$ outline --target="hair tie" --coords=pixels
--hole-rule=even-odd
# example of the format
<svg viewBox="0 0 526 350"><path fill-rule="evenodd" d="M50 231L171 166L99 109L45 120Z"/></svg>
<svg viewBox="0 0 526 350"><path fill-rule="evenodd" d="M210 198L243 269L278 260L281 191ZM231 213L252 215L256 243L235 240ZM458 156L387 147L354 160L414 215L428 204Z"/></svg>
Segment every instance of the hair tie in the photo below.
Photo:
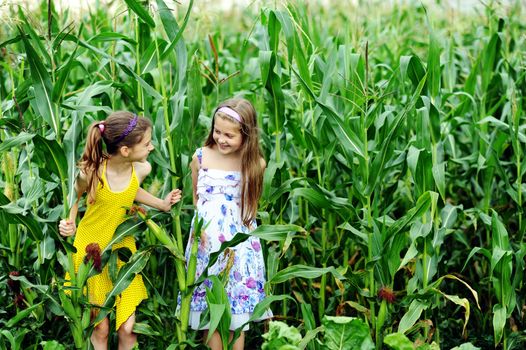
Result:
<svg viewBox="0 0 526 350"><path fill-rule="evenodd" d="M117 144L123 140L127 135L131 133L136 126L138 121L138 117L135 113L134 116L131 120L130 120L128 125L124 131L122 133L112 144Z"/></svg>
<svg viewBox="0 0 526 350"><path fill-rule="evenodd" d="M242 123L242 119L240 115L233 109L229 107L225 106L224 107L220 107L216 112L221 112L231 117L240 123Z"/></svg>
<svg viewBox="0 0 526 350"><path fill-rule="evenodd" d="M104 133L105 127L105 126L104 122L102 122L97 125L97 126L99 129L102 135Z"/></svg>

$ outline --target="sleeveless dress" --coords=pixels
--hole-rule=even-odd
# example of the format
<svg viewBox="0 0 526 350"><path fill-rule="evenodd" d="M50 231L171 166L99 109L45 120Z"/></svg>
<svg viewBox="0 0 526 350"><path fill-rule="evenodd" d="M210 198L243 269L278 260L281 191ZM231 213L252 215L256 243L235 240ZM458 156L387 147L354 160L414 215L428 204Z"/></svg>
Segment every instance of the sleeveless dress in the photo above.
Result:
<svg viewBox="0 0 526 350"><path fill-rule="evenodd" d="M102 252L110 242L118 226L125 221L126 209L132 206L139 187L139 183L133 166L129 185L125 190L118 192L113 192L110 188L106 179L106 162L104 162L102 177L103 186L99 181L96 191L95 203L87 203L87 209L78 226L74 242L77 252L73 258L76 272L83 262L86 246L92 243L98 243ZM141 276L137 274L131 283L116 300L116 330L133 314L142 300L147 299L147 292ZM91 304L102 305L106 299L106 295L112 290L113 286L108 270L107 264L100 273L87 279L87 293ZM112 250L126 247L133 253L137 251L134 236L127 236L120 242L113 245ZM117 264L119 269L124 263L120 259ZM69 280L68 273L65 280Z"/></svg>
<svg viewBox="0 0 526 350"><path fill-rule="evenodd" d="M241 193L240 187L241 175L240 171L230 171L202 168L202 161L203 153L200 147L196 152L199 164L197 187L198 200L196 206L196 215L204 219L205 230L200 241L197 256L196 279L202 274L208 263L210 254L219 250L221 243L232 239L238 232L249 233L250 229L244 225L241 219L240 201ZM250 317L256 305L265 298L264 286L265 282L265 266L259 238L251 237L233 248L234 259L225 288L231 307L232 321L229 329L234 330L246 322ZM201 313L207 308L205 284L210 288L210 281L206 281L195 289L191 299L190 325L192 329L208 329L209 325L199 328ZM222 253L219 258L209 270L209 275L217 275L225 269L229 256ZM190 252L193 239L191 237L186 248L186 259L189 260ZM272 317L272 312L269 310L257 321ZM252 227L257 227L254 219ZM249 329L246 325L244 330Z"/></svg>

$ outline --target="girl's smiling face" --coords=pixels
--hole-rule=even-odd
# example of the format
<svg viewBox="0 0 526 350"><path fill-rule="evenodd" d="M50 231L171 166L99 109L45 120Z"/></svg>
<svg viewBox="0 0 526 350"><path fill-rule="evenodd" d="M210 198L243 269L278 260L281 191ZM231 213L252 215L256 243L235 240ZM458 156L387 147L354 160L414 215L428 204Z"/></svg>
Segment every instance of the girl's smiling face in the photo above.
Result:
<svg viewBox="0 0 526 350"><path fill-rule="evenodd" d="M242 138L241 129L239 123L230 120L225 118L219 117L213 117L216 119L214 121L213 138L217 146L219 152L224 155L229 155L234 154L240 150L242 145Z"/></svg>

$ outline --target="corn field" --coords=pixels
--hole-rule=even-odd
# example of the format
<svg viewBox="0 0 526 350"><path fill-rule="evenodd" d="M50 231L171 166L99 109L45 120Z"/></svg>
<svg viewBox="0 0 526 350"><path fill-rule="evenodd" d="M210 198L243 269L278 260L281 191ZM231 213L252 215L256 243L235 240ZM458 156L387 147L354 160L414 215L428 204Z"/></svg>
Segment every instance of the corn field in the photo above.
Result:
<svg viewBox="0 0 526 350"><path fill-rule="evenodd" d="M204 143L215 107L225 99L239 95L252 101L257 110L261 144L267 163L255 234L262 239L267 271L266 298L255 314L270 306L275 316L270 324L250 324L245 349L504 349L526 349L525 234L523 187L526 134L526 4L522 1L488 1L473 12L458 12L442 3L425 5L420 2L359 2L355 6L341 1L325 7L314 1L271 2L260 8L250 6L212 17L193 11L194 0L167 5L163 0L123 0L114 15L103 6L93 6L85 17L77 19L56 11L51 0L42 2L33 13L11 5L9 19L0 24L0 302L0 349L87 349L94 324L86 296L82 293L84 280L94 272L91 265L77 275L76 286L64 287L64 274L72 269L73 241L58 235L58 221L66 216L74 200L74 182L87 128L93 121L105 119L112 110L129 110L152 119L155 150L148 158L154 169L143 186L157 197L181 187L184 199L168 213L140 210L120 227L113 241L133 233L140 248L120 271L114 271L115 285L127 285L136 273L142 273L149 295L136 312L139 349L205 349L200 333L189 330L177 300L198 282L187 276L181 253L188 240L193 211L189 162L195 149ZM110 307L122 289L114 288L98 317L115 318ZM102 262L112 268L127 252L102 252ZM226 312L210 315L211 323L223 324L229 317ZM212 292L218 305L222 302L220 290ZM110 349L117 345L117 335L110 335Z"/></svg>

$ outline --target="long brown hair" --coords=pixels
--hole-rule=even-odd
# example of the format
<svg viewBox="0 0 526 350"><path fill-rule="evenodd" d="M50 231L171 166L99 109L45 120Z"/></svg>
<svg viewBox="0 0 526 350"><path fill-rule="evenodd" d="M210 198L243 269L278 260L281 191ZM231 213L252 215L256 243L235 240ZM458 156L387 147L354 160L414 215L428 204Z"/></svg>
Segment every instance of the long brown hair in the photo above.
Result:
<svg viewBox="0 0 526 350"><path fill-rule="evenodd" d="M262 152L259 145L259 139L257 121L257 115L253 106L248 100L240 98L236 98L225 101L218 106L213 116L211 130L205 142L205 146L213 146L215 143L213 135L215 117L226 118L230 120L234 120L233 118L217 110L222 107L229 107L238 113L242 120L240 126L242 138L241 151L241 218L245 226L250 226L252 221L256 217L258 202L262 192L263 182L263 174L264 170L261 165Z"/></svg>
<svg viewBox="0 0 526 350"><path fill-rule="evenodd" d="M144 136L145 132L152 127L151 121L143 117L138 117L135 127L130 127L132 120L137 116L130 112L122 111L118 111L111 114L105 121L95 122L89 126L86 143L83 154L77 165L86 176L88 185L88 199L89 203L94 203L96 190L99 181L102 185L100 167L103 161L118 151L122 146L132 147L140 142ZM132 129L126 135L127 128Z"/></svg>

